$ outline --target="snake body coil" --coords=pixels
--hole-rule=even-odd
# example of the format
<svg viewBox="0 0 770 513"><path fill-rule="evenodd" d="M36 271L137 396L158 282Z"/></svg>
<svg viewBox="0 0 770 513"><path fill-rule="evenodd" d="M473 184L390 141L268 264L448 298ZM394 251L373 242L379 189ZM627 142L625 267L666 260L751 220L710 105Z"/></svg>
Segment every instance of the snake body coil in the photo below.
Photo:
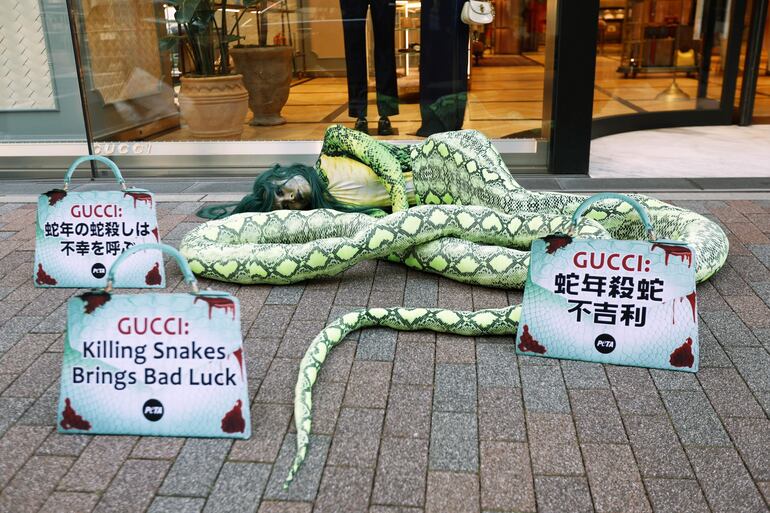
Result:
<svg viewBox="0 0 770 513"><path fill-rule="evenodd" d="M387 185L393 193L395 213L384 218L325 210L239 214L200 225L185 235L180 248L195 274L219 280L240 283L287 284L340 273L364 259L385 258L464 282L502 288L523 288L526 278L531 240L568 229L571 215L586 197L574 194L526 191L514 181L494 147L479 132L465 131L434 135L410 150L416 197L420 206L407 210L396 173ZM352 331L369 326L385 326L400 330L428 330L466 335L514 335L521 309L514 307L467 312L428 308L372 308L355 310L335 320L314 339L301 362L295 393L295 420L297 431L297 452L286 483L293 479L307 452L311 423L312 387L330 350ZM629 195L647 210L658 238L687 242L696 254L696 281L706 280L724 264L728 251L728 239L717 224L699 214L641 195ZM615 199L595 202L578 224L576 238L645 239L644 229L630 205ZM344 129L328 133L324 148L364 146L361 160L368 164L385 166L400 175L404 155L368 145ZM346 143L334 137L355 139Z"/></svg>

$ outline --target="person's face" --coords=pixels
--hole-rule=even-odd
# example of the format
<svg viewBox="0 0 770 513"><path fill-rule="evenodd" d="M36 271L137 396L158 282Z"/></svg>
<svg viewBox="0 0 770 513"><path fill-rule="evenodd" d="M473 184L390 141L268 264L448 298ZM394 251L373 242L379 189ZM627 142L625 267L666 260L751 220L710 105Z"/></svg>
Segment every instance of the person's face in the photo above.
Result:
<svg viewBox="0 0 770 513"><path fill-rule="evenodd" d="M311 187L308 181L302 176L296 176L283 183L276 181L277 188L274 195L273 210L281 210L285 209L294 210L304 210L309 208L311 204Z"/></svg>

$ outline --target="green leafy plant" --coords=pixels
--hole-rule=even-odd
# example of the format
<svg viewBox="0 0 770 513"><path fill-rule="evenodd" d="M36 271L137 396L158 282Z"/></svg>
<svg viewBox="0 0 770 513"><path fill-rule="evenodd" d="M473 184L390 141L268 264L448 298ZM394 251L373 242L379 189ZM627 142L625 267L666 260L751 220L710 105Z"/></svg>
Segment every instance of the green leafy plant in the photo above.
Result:
<svg viewBox="0 0 770 513"><path fill-rule="evenodd" d="M161 50L169 50L178 49L182 59L185 51L189 54L194 67L194 75L203 76L228 75L230 72L228 47L231 42L236 41L240 38L228 30L225 6L225 1L219 2L208 0L165 0L165 3L176 7L175 18L179 28L179 34L166 36L160 40ZM217 11L221 12L220 22L217 24Z"/></svg>

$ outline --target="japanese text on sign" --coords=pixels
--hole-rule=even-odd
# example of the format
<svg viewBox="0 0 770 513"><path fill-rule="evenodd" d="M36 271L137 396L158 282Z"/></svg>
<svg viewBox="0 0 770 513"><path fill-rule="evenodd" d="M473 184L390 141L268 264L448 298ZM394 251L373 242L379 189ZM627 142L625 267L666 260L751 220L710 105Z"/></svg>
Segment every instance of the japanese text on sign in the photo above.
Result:
<svg viewBox="0 0 770 513"><path fill-rule="evenodd" d="M98 256L118 254L134 245L134 242L113 238L128 237L147 237L151 232L149 222L139 222L131 223L110 221L106 222L75 223L74 222L46 222L44 226L44 233L46 237L68 237L60 241L60 251L68 256L74 253L81 255L93 254ZM111 238L107 240L101 240L89 241L80 239L76 237Z"/></svg>
<svg viewBox="0 0 770 513"><path fill-rule="evenodd" d="M662 302L665 283L661 278L641 278L620 274L607 276L598 274L570 272L571 273L558 273L554 276L553 293L566 297L569 307L568 312L572 314L577 322L591 321L595 324L616 325L639 327L645 326L647 318L647 307L639 302ZM623 255L581 251L574 254L573 261L575 268L633 272L649 272L649 260L644 260L641 255Z"/></svg>

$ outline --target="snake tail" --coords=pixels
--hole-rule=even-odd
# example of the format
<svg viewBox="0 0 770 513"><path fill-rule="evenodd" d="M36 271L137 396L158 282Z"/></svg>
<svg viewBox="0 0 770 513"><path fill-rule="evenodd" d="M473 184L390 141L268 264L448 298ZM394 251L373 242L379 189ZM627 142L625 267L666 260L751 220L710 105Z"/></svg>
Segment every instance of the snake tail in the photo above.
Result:
<svg viewBox="0 0 770 513"><path fill-rule="evenodd" d="M437 308L365 308L354 310L334 320L312 341L301 362L299 374L295 389L295 406L294 415L297 434L296 441L296 453L283 488L288 487L298 472L307 454L312 421L312 396L313 386L330 351L350 333L356 330L369 327L381 326L403 331L427 330L469 336L496 335L515 335L521 311L520 306L512 306L503 308L472 311L459 311Z"/></svg>

